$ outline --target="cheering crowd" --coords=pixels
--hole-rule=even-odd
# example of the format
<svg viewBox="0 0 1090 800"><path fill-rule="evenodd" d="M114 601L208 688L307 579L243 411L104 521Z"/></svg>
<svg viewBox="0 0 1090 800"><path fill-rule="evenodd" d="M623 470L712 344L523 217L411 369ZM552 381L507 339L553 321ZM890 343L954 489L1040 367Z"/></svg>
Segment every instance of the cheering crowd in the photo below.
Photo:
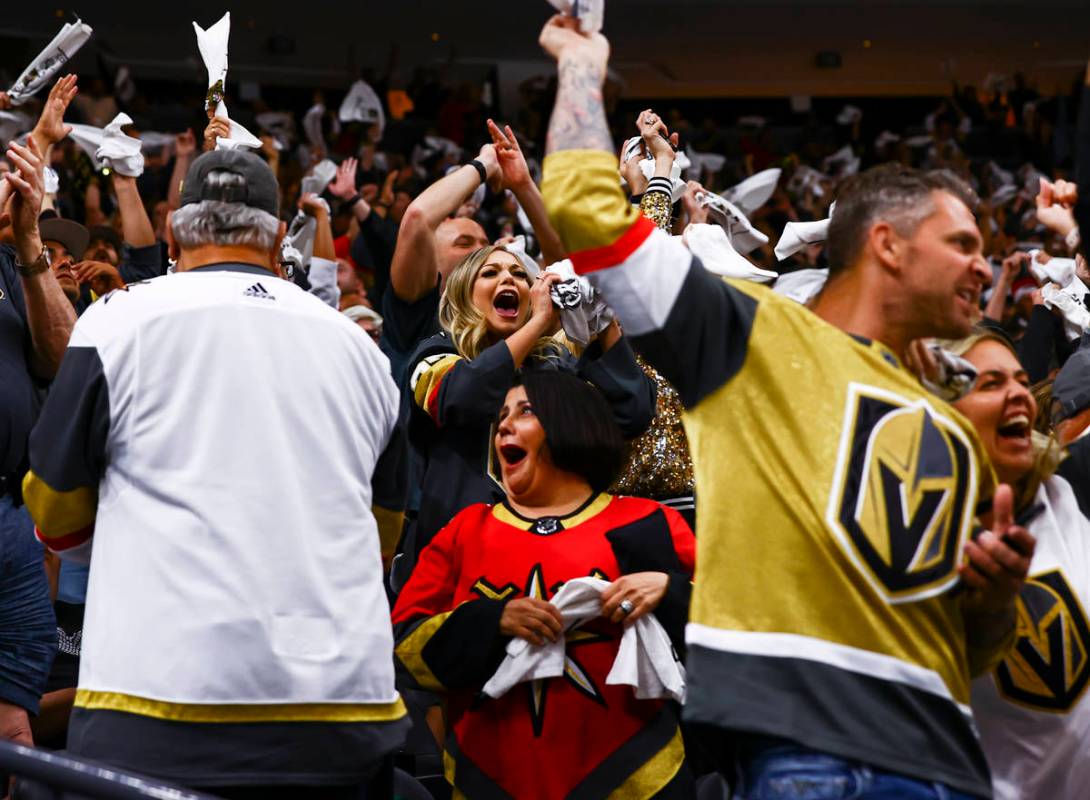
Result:
<svg viewBox="0 0 1090 800"><path fill-rule="evenodd" d="M1090 772L1090 358L1090 274L1079 229L1090 230L1090 68L1071 133L1059 134L1068 98L1041 98L1020 80L982 90L959 88L914 130L876 132L861 108L845 106L824 138L785 150L766 119L741 120L739 146L673 112L618 116L608 92L609 44L592 18L554 15L538 41L556 65L555 82L527 84L517 127L495 122L472 86L446 92L423 78L405 91L357 81L336 110L320 95L301 118L225 95L228 17L196 34L210 84L192 129L166 135L147 128L156 116L127 73L114 86L61 74L41 99L0 92L0 368L4 399L0 420L0 736L221 797L249 798L1083 798ZM52 797L39 782L14 778L13 797Z"/></svg>

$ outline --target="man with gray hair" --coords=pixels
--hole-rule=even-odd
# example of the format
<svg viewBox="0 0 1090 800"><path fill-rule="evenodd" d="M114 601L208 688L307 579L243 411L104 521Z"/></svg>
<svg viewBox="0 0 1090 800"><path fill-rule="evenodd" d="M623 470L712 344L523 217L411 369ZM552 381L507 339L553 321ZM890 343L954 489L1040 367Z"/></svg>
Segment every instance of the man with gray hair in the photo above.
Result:
<svg viewBox="0 0 1090 800"><path fill-rule="evenodd" d="M402 741L409 722L394 683L389 609L383 588L378 521L398 523L376 507L400 508L397 487L389 485L398 401L386 358L360 327L279 275L278 256L286 225L277 219L277 184L269 167L252 153L216 150L197 158L186 177L179 209L169 218L169 246L177 272L112 292L81 316L30 444L31 469L23 489L40 538L64 559L92 560L79 683L67 745L75 754L229 797L357 797L363 787L379 796L390 778L389 755Z"/></svg>

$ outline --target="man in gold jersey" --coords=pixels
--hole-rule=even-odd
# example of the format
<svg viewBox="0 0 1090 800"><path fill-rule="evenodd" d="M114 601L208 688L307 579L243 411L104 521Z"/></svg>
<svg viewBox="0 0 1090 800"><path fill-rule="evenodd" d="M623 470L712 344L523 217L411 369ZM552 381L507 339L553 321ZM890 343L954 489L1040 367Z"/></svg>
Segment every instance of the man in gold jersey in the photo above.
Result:
<svg viewBox="0 0 1090 800"><path fill-rule="evenodd" d="M946 403L926 393L902 364L910 343L925 336L964 337L989 276L967 190L953 177L890 166L864 173L842 189L829 233L830 282L810 310L755 284L712 276L680 243L655 228L627 203L616 181L617 164L600 97L610 49L602 35L583 36L574 20L557 16L543 28L540 44L558 60L558 93L550 125L543 195L576 269L600 289L645 357L677 388L683 400L698 489L698 550L695 593L687 632L689 689L684 718L703 729L702 742L715 744L720 767L747 800L788 797L927 798L991 797L990 778L968 706L970 679L1000 658L1014 637L1014 598L1028 570L1035 541L1012 520L1011 488L998 486L972 426Z"/></svg>

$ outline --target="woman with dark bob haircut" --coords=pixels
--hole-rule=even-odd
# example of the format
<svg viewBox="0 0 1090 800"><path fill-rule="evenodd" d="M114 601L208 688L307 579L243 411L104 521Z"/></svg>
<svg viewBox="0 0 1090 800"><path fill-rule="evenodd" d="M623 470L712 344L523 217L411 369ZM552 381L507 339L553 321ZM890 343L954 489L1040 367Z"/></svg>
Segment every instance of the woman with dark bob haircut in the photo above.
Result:
<svg viewBox="0 0 1090 800"><path fill-rule="evenodd" d="M444 695L447 715L446 776L458 795L515 797L528 800L574 796L642 798L691 796L692 784L679 729L676 704L660 699L638 699L631 686L606 684L626 624L652 613L682 653L695 555L695 537L679 513L650 500L605 494L624 457L624 442L608 405L598 390L570 373L551 371L524 374L507 393L495 425L493 456L502 478L506 499L494 505L476 504L462 510L425 548L393 611L398 667L414 686ZM538 646L564 635L564 676L527 681L494 699L480 692L504 659L506 645L516 636ZM549 601L566 581L590 576L612 583L601 592L601 617L565 629L559 611Z"/></svg>

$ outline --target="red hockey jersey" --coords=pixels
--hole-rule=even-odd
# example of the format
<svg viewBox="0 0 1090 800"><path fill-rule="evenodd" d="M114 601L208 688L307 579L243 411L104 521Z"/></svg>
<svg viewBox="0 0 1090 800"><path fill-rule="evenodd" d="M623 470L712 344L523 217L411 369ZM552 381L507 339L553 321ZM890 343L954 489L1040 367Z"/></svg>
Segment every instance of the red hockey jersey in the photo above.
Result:
<svg viewBox="0 0 1090 800"><path fill-rule="evenodd" d="M550 599L566 580L593 575L608 580L637 571L664 571L670 575L669 588L656 614L676 643L682 642L694 563L695 539L679 514L652 501L601 494L567 517L523 518L506 505L474 505L461 512L425 549L393 612L399 664L420 687L446 694L449 737L445 757L447 778L464 796L551 800L572 796L646 798L668 788L683 765L684 753L674 708L663 701L637 700L630 686L606 686L605 679L617 654L622 627L600 618L568 632L564 677L522 683L497 700L479 692L501 662L508 638L498 632L505 601L522 596Z"/></svg>

